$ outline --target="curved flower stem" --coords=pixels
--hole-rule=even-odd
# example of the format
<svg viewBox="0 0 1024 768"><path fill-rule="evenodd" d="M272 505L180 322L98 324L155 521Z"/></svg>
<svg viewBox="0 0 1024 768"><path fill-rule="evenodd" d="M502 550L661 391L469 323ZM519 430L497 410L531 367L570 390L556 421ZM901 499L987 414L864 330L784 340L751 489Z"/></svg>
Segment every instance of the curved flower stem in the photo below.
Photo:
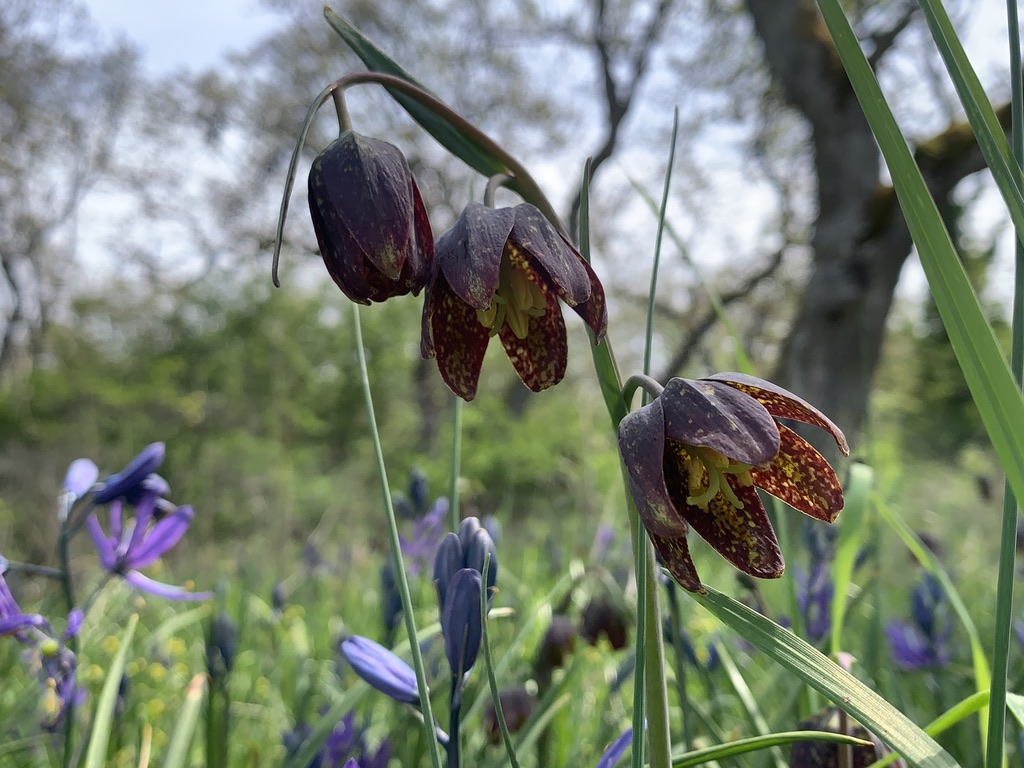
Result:
<svg viewBox="0 0 1024 768"><path fill-rule="evenodd" d="M489 207L494 207L494 198L498 189L506 184L514 178L506 174L497 174L488 178L483 197L483 204Z"/></svg>
<svg viewBox="0 0 1024 768"><path fill-rule="evenodd" d="M30 575L63 580L64 575L63 571L59 569L30 563L26 563L15 561L4 560L2 566L0 566L0 572L5 571L18 572Z"/></svg>
<svg viewBox="0 0 1024 768"><path fill-rule="evenodd" d="M432 712L429 689L418 639L411 596L403 560L396 519L386 472L379 432L377 428L360 321L359 305L353 302L353 323L361 382L383 499L386 514L389 538L403 609L403 615L409 639L413 668L416 675L421 709L428 742L432 768L441 768L442 764L439 747L434 728L435 719Z"/></svg>
<svg viewBox="0 0 1024 768"><path fill-rule="evenodd" d="M567 239L571 239L560 218L536 181L522 164L485 133L446 104L412 83L400 77L380 72L364 71L345 76L325 87L316 97L306 113L290 161L279 213L272 265L272 279L275 286L280 287L278 268L283 238L283 230L296 175L299 158L314 117L328 98L334 98L339 120L344 131L349 121L347 110L334 94L352 85L367 83L375 83L400 92L416 100L444 119L464 135L471 138L496 159L503 163L522 198L534 204Z"/></svg>
<svg viewBox="0 0 1024 768"><path fill-rule="evenodd" d="M628 378L622 389L622 396L627 408L633 397L638 389L643 389L645 393L654 399L661 395L664 389L662 385L654 379L645 374L636 374Z"/></svg>

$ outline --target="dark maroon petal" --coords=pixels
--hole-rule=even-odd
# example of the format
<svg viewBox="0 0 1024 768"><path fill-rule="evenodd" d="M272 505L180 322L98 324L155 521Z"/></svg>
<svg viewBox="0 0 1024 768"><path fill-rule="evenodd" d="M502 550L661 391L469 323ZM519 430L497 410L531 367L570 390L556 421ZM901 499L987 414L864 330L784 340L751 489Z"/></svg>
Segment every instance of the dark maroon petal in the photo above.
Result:
<svg viewBox="0 0 1024 768"><path fill-rule="evenodd" d="M335 210L338 214L338 221L347 231L367 260L376 270L393 280L397 280L412 247L414 212L411 172L401 151L392 144L347 131L320 154L314 161L309 178L311 205L314 198L322 210Z"/></svg>
<svg viewBox="0 0 1024 768"><path fill-rule="evenodd" d="M411 292L417 296L430 277L434 259L434 240L432 230L427 212L414 178L411 183L414 203L414 232L415 240L403 273L408 272L411 279Z"/></svg>
<svg viewBox="0 0 1024 768"><path fill-rule="evenodd" d="M774 530L754 487L742 485L735 477L727 476L730 486L744 506L740 509L734 507L721 492L711 500L706 510L694 505L687 504L679 510L697 533L725 558L741 571L757 578L777 578L783 574L784 562Z"/></svg>
<svg viewBox="0 0 1024 768"><path fill-rule="evenodd" d="M476 310L461 300L439 274L429 289L424 314L424 324L429 323L429 339L425 328L421 346L436 357L439 370L443 380L454 393L466 400L474 398L490 332L478 320Z"/></svg>
<svg viewBox="0 0 1024 768"><path fill-rule="evenodd" d="M618 429L618 441L621 459L627 471L629 488L645 527L649 532L667 537L685 536L688 527L678 512L667 485L663 467L665 462L664 418L660 399L655 399L652 403L628 414L620 423Z"/></svg>
<svg viewBox="0 0 1024 768"><path fill-rule="evenodd" d="M591 286L590 298L586 301L578 304L572 308L593 331L595 344L599 343L605 336L608 321L606 301L603 287L598 278L588 263L580 257L581 263L587 273Z"/></svg>
<svg viewBox="0 0 1024 768"><path fill-rule="evenodd" d="M554 295L543 285L548 307L544 315L529 318L527 336L520 340L506 321L499 330L499 336L513 366L525 385L534 392L540 392L560 382L565 375L568 353L566 331L560 308Z"/></svg>
<svg viewBox="0 0 1024 768"><path fill-rule="evenodd" d="M781 444L779 455L767 469L754 468L751 472L755 485L785 502L797 510L817 519L833 523L844 505L842 488L833 469L820 453L798 434L783 425L779 425Z"/></svg>
<svg viewBox="0 0 1024 768"><path fill-rule="evenodd" d="M559 297L570 306L575 306L589 300L591 293L591 281L581 256L554 228L538 208L529 204L523 204L514 208L514 224L508 237L509 242L527 255L535 265L539 265L554 286Z"/></svg>
<svg viewBox="0 0 1024 768"><path fill-rule="evenodd" d="M771 382L741 373L728 372L716 374L705 379L723 382L757 399L768 411L772 416L790 419L818 426L831 434L844 455L849 455L849 447L843 432L819 410L794 394Z"/></svg>
<svg viewBox="0 0 1024 768"><path fill-rule="evenodd" d="M328 271L335 283L351 301L369 306L372 291L367 279L367 264L365 256L347 230L340 222L339 212L333 207L323 203L323 199L316 195L313 188L313 179L312 174L310 178L309 200L311 217L322 257Z"/></svg>
<svg viewBox="0 0 1024 768"><path fill-rule="evenodd" d="M662 564L676 582L689 591L704 594L706 591L702 585L688 549L688 544L685 536L673 537L665 537L648 531L649 536L660 558Z"/></svg>
<svg viewBox="0 0 1024 768"><path fill-rule="evenodd" d="M487 309L491 304L499 282L499 270L506 243L515 217L512 208L496 209L476 203L470 203L464 210L453 227L438 238L435 251L435 259L455 294L465 303L476 309Z"/></svg>
<svg viewBox="0 0 1024 768"><path fill-rule="evenodd" d="M767 465L775 456L779 447L777 423L758 401L728 385L712 381L674 378L669 381L660 397L664 407L666 436L685 445L710 448L732 460L753 465Z"/></svg>

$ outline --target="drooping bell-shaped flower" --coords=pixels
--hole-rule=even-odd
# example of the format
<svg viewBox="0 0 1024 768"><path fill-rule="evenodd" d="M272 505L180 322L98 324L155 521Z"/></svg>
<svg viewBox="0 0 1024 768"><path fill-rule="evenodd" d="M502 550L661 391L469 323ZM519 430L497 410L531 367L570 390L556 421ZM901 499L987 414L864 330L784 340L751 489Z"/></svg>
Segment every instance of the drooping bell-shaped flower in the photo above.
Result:
<svg viewBox="0 0 1024 768"><path fill-rule="evenodd" d="M559 298L581 316L593 332L596 344L604 337L607 321L604 290L595 274L578 252L554 229L537 207L525 203L513 208L493 208L472 202L463 212L454 226L437 240L435 266L430 279L423 311L421 350L424 358L436 358L441 376L454 393L467 400L474 398L487 345L492 336L498 335L518 375L528 388L538 393L563 379L567 363L567 338Z"/></svg>
<svg viewBox="0 0 1024 768"><path fill-rule="evenodd" d="M619 425L619 449L629 476L630 489L642 521L665 567L682 586L692 591L703 591L685 537L691 525L712 547L744 573L763 579L781 576L785 565L776 536L756 490L760 488L811 517L832 523L844 505L841 487L832 467L806 440L776 420L781 417L815 425L831 433L844 454L849 452L843 433L817 409L789 392L769 382L744 374L728 373L697 380L671 379L662 393L649 404L627 415Z"/></svg>
<svg viewBox="0 0 1024 768"><path fill-rule="evenodd" d="M308 179L308 201L321 255L332 278L345 295L354 302L367 304L410 293L418 294L428 279L434 252L432 233L424 205L406 159L398 148L389 143L366 137L349 130L322 151L313 162Z"/></svg>

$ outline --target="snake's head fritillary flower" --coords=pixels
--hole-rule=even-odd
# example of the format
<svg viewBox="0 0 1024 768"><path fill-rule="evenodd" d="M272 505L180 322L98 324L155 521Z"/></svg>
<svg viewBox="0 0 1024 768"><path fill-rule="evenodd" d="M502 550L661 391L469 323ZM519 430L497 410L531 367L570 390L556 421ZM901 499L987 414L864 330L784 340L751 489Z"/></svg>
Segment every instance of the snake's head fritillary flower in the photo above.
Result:
<svg viewBox="0 0 1024 768"><path fill-rule="evenodd" d="M556 231L537 208L526 203L513 208L493 208L472 202L463 212L453 227L438 239L435 263L424 303L421 349L424 358L436 358L441 376L452 392L467 400L474 398L489 338L497 334L518 375L529 389L538 392L557 384L564 377L567 363L567 338L559 298L581 316L594 333L595 344L603 338L608 323L604 291L596 275L579 253Z"/></svg>
<svg viewBox="0 0 1024 768"><path fill-rule="evenodd" d="M405 157L397 147L386 142L362 136L350 130L345 132L317 156L311 167L308 183L308 201L321 255L332 278L345 295L354 302L366 305L409 293L418 294L428 278L433 257L433 238L425 207Z"/></svg>
<svg viewBox="0 0 1024 768"><path fill-rule="evenodd" d="M842 489L833 468L808 442L776 419L785 418L815 425L829 432L845 455L849 450L843 433L819 411L795 395L767 381L733 372L696 380L673 378L651 403L627 415L619 425L619 450L628 473L630 489L643 523L665 567L684 588L699 592L703 589L685 539L691 526L717 551L742 572L760 578L779 578L785 565L776 536L756 490L760 488L813 518L833 522L843 507Z"/></svg>

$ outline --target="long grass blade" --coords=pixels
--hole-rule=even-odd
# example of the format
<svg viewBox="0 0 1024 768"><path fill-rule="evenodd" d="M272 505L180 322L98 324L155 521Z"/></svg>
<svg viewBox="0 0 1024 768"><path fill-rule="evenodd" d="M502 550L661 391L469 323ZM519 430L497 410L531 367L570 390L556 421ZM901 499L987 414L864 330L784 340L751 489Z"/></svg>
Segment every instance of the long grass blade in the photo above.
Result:
<svg viewBox="0 0 1024 768"><path fill-rule="evenodd" d="M118 650L106 674L106 678L97 703L90 735L88 748L84 760L84 768L101 768L105 765L107 748L112 727L115 705L129 651L139 619L138 614L132 614L120 639Z"/></svg>
<svg viewBox="0 0 1024 768"><path fill-rule="evenodd" d="M707 595L694 594L693 598L735 632L778 663L795 674L857 720L906 758L910 765L922 768L953 768L959 765L948 753L919 727L887 701L803 640L738 602L707 586Z"/></svg>

